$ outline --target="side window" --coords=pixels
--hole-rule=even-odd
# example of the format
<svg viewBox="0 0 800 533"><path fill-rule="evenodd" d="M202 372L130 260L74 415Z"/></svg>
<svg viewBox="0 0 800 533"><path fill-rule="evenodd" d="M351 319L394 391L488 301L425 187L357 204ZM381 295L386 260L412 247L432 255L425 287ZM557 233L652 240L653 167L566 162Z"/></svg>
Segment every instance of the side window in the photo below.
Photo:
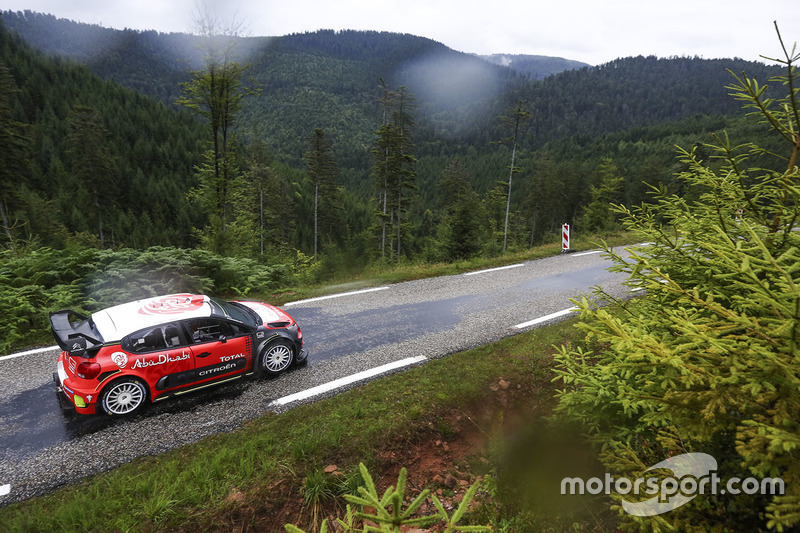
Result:
<svg viewBox="0 0 800 533"><path fill-rule="evenodd" d="M181 346L183 343L181 339L181 335L179 327L175 324L169 324L164 327L164 335L166 344L168 348L171 348Z"/></svg>
<svg viewBox="0 0 800 533"><path fill-rule="evenodd" d="M186 321L187 329L192 343L202 343L218 341L224 338L229 338L234 336L233 330L227 322L211 318L199 318Z"/></svg>
<svg viewBox="0 0 800 533"><path fill-rule="evenodd" d="M141 330L132 334L123 341L123 347L129 351L135 353L141 353L174 348L182 345L180 330L176 324L167 324Z"/></svg>

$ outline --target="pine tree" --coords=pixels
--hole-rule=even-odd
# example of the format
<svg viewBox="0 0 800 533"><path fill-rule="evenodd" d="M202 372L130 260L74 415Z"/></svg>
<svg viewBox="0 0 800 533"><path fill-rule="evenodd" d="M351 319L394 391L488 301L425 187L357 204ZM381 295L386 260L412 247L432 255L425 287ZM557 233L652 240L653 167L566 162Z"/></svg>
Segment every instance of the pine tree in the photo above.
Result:
<svg viewBox="0 0 800 533"><path fill-rule="evenodd" d="M471 186L469 173L460 158L455 158L448 165L439 184L440 198L440 209L445 213L439 227L439 239L445 251L447 260L453 260L468 259L479 253L484 243L486 223L484 209L480 199Z"/></svg>
<svg viewBox="0 0 800 533"><path fill-rule="evenodd" d="M624 179L619 175L619 171L610 158L606 158L600 165L598 172L598 184L589 186L590 201L584 208L578 223L578 229L585 233L594 233L613 229L616 225L616 218L612 208L612 204L620 204L623 196Z"/></svg>
<svg viewBox="0 0 800 533"><path fill-rule="evenodd" d="M626 527L640 531L781 530L800 525L800 392L800 170L796 164L800 148L800 113L795 66L800 56L784 49L786 74L770 81L783 85L788 94L781 99L765 98L764 88L756 79L738 75L728 89L768 126L783 149L770 152L751 142L736 146L724 135L701 147L710 157L695 148L679 152L684 169L677 178L698 197L692 202L656 187L654 202L634 209L616 207L625 225L653 244L632 250L628 256L608 250L615 263L613 270L628 273L630 287L647 291L631 303L619 302L617 313L582 299L582 327L596 343L596 350L562 348L557 356L559 376L564 385L557 409L566 420L578 420L598 450L609 473L637 480L651 465L677 453L704 452L718 460L718 477L782 478L786 494L766 495L727 494L701 495L669 513L643 518L622 514ZM618 503L632 499L613 494ZM599 291L598 300L611 297Z"/></svg>
<svg viewBox="0 0 800 533"><path fill-rule="evenodd" d="M520 99L513 111L507 116L501 117L501 121L505 127L511 130L511 135L500 142L511 145L511 161L509 167L509 173L507 191L505 215L504 228L503 253L506 252L507 246L511 205L512 180L514 174L522 171L516 165L516 157L521 137L523 124L529 119L531 114L525 107L525 103Z"/></svg>
<svg viewBox="0 0 800 533"><path fill-rule="evenodd" d="M105 246L106 242L104 226L105 220L104 214L116 205L115 198L118 192L115 158L110 145L108 132L93 108L79 105L73 108L70 124L69 142L70 148L69 152L71 163L70 168L80 187L89 193L89 205L79 206L83 213L91 213L96 218L97 230L101 246Z"/></svg>
<svg viewBox="0 0 800 533"><path fill-rule="evenodd" d="M200 31L206 45L205 56L205 69L191 72L192 80L181 84L182 94L177 103L192 110L207 120L211 148L206 155L206 162L197 172L201 182L200 189L207 198L203 204L210 219L210 231L219 233L207 236L207 240L216 244L214 250L221 253L225 242L229 238L225 235L228 225L236 216L233 211L234 201L242 192L233 190L234 183L240 181L241 175L232 151L233 141L233 129L244 98L259 91L244 87L242 80L246 67L234 60L234 45L238 27L232 24L228 27L223 27L207 13L199 22Z"/></svg>
<svg viewBox="0 0 800 533"><path fill-rule="evenodd" d="M414 100L405 87L401 87L396 91L389 91L384 85L384 93L381 102L386 120L375 133L375 146L373 150L375 161L372 171L379 206L376 215L379 220L381 257L386 259L387 251L390 256L400 257L404 235L408 233L410 222L405 219L411 200L411 192L416 190L416 159L413 154L415 149L411 132L414 122L411 116Z"/></svg>
<svg viewBox="0 0 800 533"><path fill-rule="evenodd" d="M18 198L21 185L25 183L30 174L30 126L15 120L13 114L16 95L19 91L9 69L4 65L0 63L0 147L0 211L0 221L10 247L14 247L14 237L12 233L11 210Z"/></svg>
<svg viewBox="0 0 800 533"><path fill-rule="evenodd" d="M313 250L314 260L318 259L318 243L320 212L321 203L324 210L332 211L335 206L336 182L336 176L338 172L330 145L325 136L325 132L320 128L316 128L312 134L310 141L310 149L305 156L311 181L314 187Z"/></svg>

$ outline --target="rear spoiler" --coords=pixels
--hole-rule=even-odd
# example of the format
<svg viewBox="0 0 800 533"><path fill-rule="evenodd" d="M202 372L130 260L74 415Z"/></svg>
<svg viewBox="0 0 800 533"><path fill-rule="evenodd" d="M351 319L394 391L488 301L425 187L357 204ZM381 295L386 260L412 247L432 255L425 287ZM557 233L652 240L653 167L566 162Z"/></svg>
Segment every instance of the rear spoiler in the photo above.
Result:
<svg viewBox="0 0 800 533"><path fill-rule="evenodd" d="M71 310L58 311L50 314L50 321L52 333L60 348L74 356L86 357L88 350L96 349L102 346L103 342L95 330L90 318Z"/></svg>

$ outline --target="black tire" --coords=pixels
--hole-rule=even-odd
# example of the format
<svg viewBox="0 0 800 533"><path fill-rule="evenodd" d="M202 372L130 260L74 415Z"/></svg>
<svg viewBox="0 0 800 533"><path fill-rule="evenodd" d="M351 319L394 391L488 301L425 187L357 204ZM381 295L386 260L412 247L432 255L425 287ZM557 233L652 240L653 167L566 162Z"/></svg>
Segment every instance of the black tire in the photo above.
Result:
<svg viewBox="0 0 800 533"><path fill-rule="evenodd" d="M290 342L280 339L270 343L260 352L258 360L259 367L262 373L273 376L281 373L288 369L294 361L294 352Z"/></svg>
<svg viewBox="0 0 800 533"><path fill-rule="evenodd" d="M140 410L146 402L148 396L146 386L140 381L133 379L120 379L113 382L103 390L100 400L100 404L104 412L110 415L130 415Z"/></svg>

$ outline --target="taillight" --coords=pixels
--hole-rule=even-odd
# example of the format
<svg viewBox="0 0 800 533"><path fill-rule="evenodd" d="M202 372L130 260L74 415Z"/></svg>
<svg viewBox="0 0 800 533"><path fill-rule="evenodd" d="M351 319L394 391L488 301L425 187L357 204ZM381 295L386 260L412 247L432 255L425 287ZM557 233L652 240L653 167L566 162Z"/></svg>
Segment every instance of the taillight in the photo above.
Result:
<svg viewBox="0 0 800 533"><path fill-rule="evenodd" d="M75 373L77 376L83 379L93 379L97 377L100 373L101 369L101 365L97 363L89 362L81 362L77 367Z"/></svg>

